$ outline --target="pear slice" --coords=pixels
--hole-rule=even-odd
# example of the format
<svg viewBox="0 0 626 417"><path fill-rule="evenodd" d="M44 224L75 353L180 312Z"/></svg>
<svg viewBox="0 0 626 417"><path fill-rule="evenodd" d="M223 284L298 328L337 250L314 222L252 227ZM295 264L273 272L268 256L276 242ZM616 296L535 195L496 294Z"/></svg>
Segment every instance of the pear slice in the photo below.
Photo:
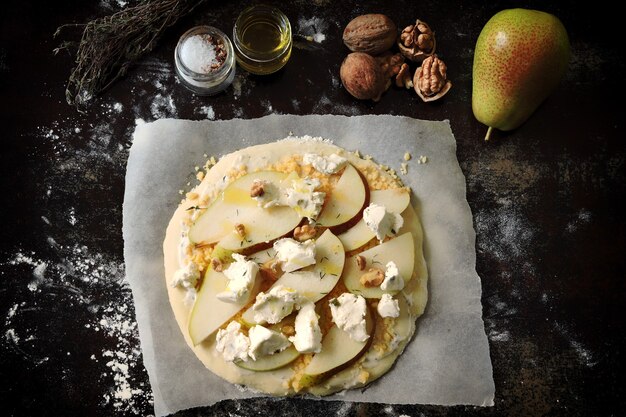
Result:
<svg viewBox="0 0 626 417"><path fill-rule="evenodd" d="M283 236L295 228L301 222L301 217L290 207L282 206L267 208L258 207L257 201L250 196L250 188L255 179L270 181L278 186L289 176L287 174L273 171L261 171L242 176L230 184L226 188L207 209L194 223L189 230L189 238L191 242L198 244L209 244L217 242L220 247L226 250L238 251ZM245 228L245 236L240 236L235 230L235 224L242 224Z"/></svg>
<svg viewBox="0 0 626 417"><path fill-rule="evenodd" d="M411 315L409 311L409 307L407 303L406 298L403 293L398 293L396 297L398 301L400 313L398 317L395 320L394 330L397 342L402 342L412 335L415 324L415 319Z"/></svg>
<svg viewBox="0 0 626 417"><path fill-rule="evenodd" d="M345 169L335 186L328 200L322 210L316 221L319 225L330 228L336 233L340 231L338 228L352 221L356 222L356 218L368 204L369 190L363 178L356 168L350 164L347 164Z"/></svg>
<svg viewBox="0 0 626 417"><path fill-rule="evenodd" d="M235 315L250 301L255 297L259 290L261 279L257 278L248 298L238 303L228 303L220 300L215 296L227 288L228 278L222 273L209 268L205 274L204 278L189 317L188 328L189 334L194 346L199 344L228 321Z"/></svg>
<svg viewBox="0 0 626 417"><path fill-rule="evenodd" d="M309 387L318 384L329 377L351 365L368 349L374 334L375 322L368 306L366 316L367 333L371 336L366 341L358 342L351 339L348 333L342 330L335 325L332 326L322 340L322 348L320 352L315 354L305 369L298 383L301 388Z"/></svg>
<svg viewBox="0 0 626 417"><path fill-rule="evenodd" d="M343 271L345 260L345 253L340 241L328 228L316 241L316 263L301 270L283 274L272 286L282 285L296 290L300 295L305 297L312 302L316 302L328 294L336 285ZM244 323L251 326L256 324L253 311L250 307L242 316Z"/></svg>
<svg viewBox="0 0 626 417"><path fill-rule="evenodd" d="M385 206L386 210L392 213L402 213L408 206L410 202L410 195L408 189L403 188L399 189L393 189L370 191L370 204L374 203L380 205ZM338 235L343 245L346 252L357 249L367 243L376 236L367 226L364 220L362 219L345 232Z"/></svg>
<svg viewBox="0 0 626 417"><path fill-rule="evenodd" d="M292 344L289 347L282 351L272 355L268 355L257 358L257 360L239 361L234 361L235 365L248 370L261 372L274 370L287 365L295 360L300 354Z"/></svg>
<svg viewBox="0 0 626 417"><path fill-rule="evenodd" d="M365 251L359 254L365 258L367 264L366 269L373 266L378 267L384 270L389 261L394 261L405 283L411 280L413 274L415 254L414 247L414 241L411 232L407 232L399 236ZM355 294L361 295L366 298L380 298L384 292L392 293L396 293L391 291L384 291L378 287L365 287L360 283L360 279L364 272L357 267L356 260L357 255L347 259L342 276L345 284L349 291Z"/></svg>

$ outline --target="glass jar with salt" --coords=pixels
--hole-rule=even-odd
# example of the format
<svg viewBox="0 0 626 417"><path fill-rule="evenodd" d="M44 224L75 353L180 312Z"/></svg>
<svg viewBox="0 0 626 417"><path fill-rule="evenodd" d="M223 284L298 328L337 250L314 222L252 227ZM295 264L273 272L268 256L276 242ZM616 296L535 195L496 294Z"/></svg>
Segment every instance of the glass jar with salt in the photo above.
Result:
<svg viewBox="0 0 626 417"><path fill-rule="evenodd" d="M231 84L235 75L235 60L232 43L228 37L220 30L210 26L198 26L189 30L182 35L175 50L175 65L177 74L184 85L198 95L212 95L221 92Z"/></svg>

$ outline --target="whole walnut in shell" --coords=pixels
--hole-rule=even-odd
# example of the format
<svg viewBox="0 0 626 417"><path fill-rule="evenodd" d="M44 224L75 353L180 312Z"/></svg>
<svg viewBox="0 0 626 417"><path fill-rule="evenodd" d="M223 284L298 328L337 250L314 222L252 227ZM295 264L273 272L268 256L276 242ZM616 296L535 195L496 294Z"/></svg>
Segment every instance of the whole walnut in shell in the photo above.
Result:
<svg viewBox="0 0 626 417"><path fill-rule="evenodd" d="M388 16L381 14L366 14L357 17L348 23L343 32L343 40L345 45L353 52L363 52L375 55L384 52L392 47L397 37L397 28L394 22Z"/></svg>
<svg viewBox="0 0 626 417"><path fill-rule="evenodd" d="M352 52L344 60L340 69L340 77L344 86L349 93L356 98L364 100L371 99L375 101L379 100L382 94L390 84L389 79L385 77L377 60L370 55L362 52Z"/></svg>

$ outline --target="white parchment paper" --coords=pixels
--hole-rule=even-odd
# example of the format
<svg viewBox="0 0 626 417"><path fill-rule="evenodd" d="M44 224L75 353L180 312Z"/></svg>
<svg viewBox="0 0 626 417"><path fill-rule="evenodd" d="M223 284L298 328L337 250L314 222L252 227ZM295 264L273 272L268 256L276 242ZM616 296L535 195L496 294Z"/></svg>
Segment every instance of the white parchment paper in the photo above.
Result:
<svg viewBox="0 0 626 417"><path fill-rule="evenodd" d="M155 414L159 416L195 406L208 405L224 399L245 398L259 395L232 385L207 371L185 343L170 308L165 285L162 248L166 227L181 198L179 189L188 189L187 182L195 183L195 166L202 166L206 159L203 155L222 155L244 147L285 138L291 131L295 135L322 136L349 150L358 149L399 172L404 153L408 151L413 156L403 181L414 190L413 203L418 209L425 233L425 255L429 272L429 300L425 314L419 320L415 337L390 372L363 392L354 390L325 399L400 404L493 405L494 387L488 343L482 319L480 279L475 270L475 234L465 192L465 180L456 157L456 143L448 122L434 122L394 116L317 116L271 115L258 120L194 121L164 119L137 126L128 162L123 212L124 253L127 277L132 287L144 361L154 393ZM428 156L428 163L418 164L419 155Z"/></svg>

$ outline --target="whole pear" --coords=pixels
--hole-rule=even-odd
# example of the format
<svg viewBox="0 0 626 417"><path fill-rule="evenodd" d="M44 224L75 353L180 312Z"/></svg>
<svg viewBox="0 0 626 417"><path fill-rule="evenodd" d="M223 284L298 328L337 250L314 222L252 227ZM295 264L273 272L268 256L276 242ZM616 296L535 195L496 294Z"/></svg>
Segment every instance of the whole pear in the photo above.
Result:
<svg viewBox="0 0 626 417"><path fill-rule="evenodd" d="M535 110L556 87L566 71L570 54L570 46L567 32L559 19L551 14L539 11L518 8L500 11L487 22L479 35L474 53L472 107L476 119L489 127L485 140L488 140L493 128L506 131L514 129L526 121Z"/></svg>

